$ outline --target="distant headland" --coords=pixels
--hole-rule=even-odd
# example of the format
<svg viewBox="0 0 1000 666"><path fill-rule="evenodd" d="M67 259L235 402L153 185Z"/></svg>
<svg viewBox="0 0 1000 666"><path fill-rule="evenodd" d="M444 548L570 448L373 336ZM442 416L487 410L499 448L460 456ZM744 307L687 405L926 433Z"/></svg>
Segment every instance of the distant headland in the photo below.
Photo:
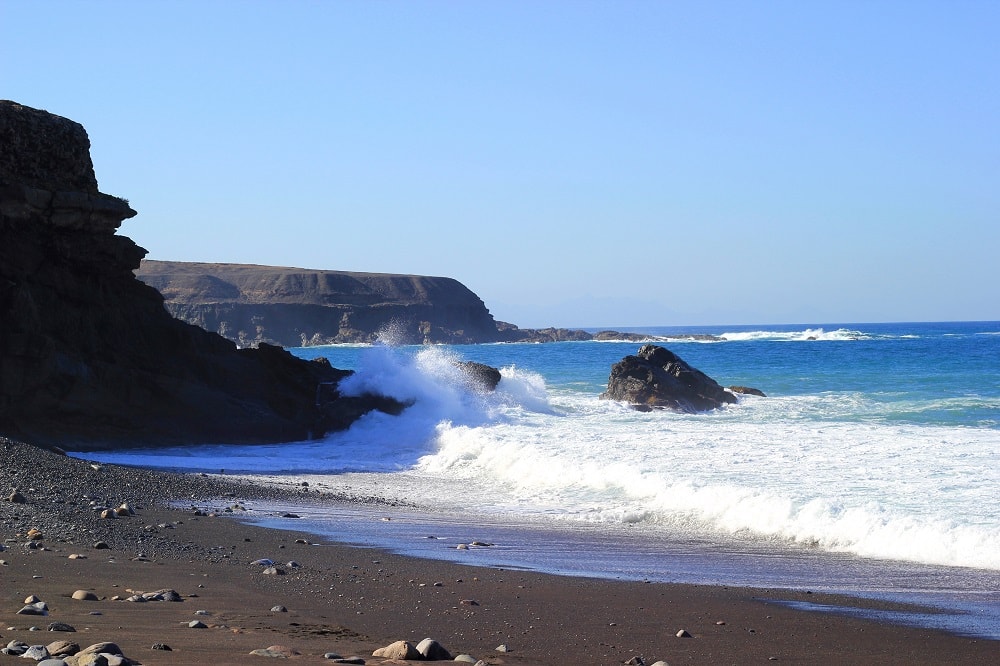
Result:
<svg viewBox="0 0 1000 666"><path fill-rule="evenodd" d="M558 328L528 329L494 319L482 299L461 283L453 278L379 273L364 273L243 264L203 263L143 260L135 276L164 295L166 309L175 317L222 336L247 348L263 343L291 347L387 341L397 344L466 344L508 342L542 342L602 340L639 341L653 339L647 334ZM707 335L684 335L679 338L718 339Z"/></svg>

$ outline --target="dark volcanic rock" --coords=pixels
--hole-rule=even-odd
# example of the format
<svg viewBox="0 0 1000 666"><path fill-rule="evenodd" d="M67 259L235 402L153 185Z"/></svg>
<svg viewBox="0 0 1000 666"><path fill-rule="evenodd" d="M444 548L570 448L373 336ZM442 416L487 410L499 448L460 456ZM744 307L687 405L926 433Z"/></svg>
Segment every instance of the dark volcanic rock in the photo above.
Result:
<svg viewBox="0 0 1000 666"><path fill-rule="evenodd" d="M496 323L481 299L457 280L441 277L364 273L253 265L144 261L135 275L164 294L166 308L177 318L219 334L245 347L267 342L288 346L301 346L346 343L370 343L380 339L391 344L416 344L500 342Z"/></svg>
<svg viewBox="0 0 1000 666"><path fill-rule="evenodd" d="M635 356L627 356L612 367L607 390L600 398L627 402L639 408L648 409L655 407L669 408L685 412L696 412L705 411L736 402L736 398L715 381L700 371L692 367L667 349L653 345L643 345Z"/></svg>
<svg viewBox="0 0 1000 666"><path fill-rule="evenodd" d="M498 322L498 328L503 342L527 342L534 343L576 341L588 341L594 339L594 335L583 330L559 328L529 329L523 329L511 324L503 322Z"/></svg>
<svg viewBox="0 0 1000 666"><path fill-rule="evenodd" d="M501 380L501 374L498 369L481 363L470 361L465 361L461 362L457 362L456 366L461 369L474 387L487 391L494 391Z"/></svg>
<svg viewBox="0 0 1000 666"><path fill-rule="evenodd" d="M348 374L325 363L300 360L278 347L239 350L228 340L170 317L158 292L133 276L146 250L115 232L123 220L136 215L126 200L99 193L89 153L89 140L83 127L73 121L8 101L0 101L0 434L77 449L193 442L273 442L303 439L349 425L359 412L382 406L401 408L395 401L340 403L335 383Z"/></svg>
<svg viewBox="0 0 1000 666"><path fill-rule="evenodd" d="M765 393L759 389L751 387L735 385L727 387L729 391L739 394L752 395L760 397L766 397Z"/></svg>

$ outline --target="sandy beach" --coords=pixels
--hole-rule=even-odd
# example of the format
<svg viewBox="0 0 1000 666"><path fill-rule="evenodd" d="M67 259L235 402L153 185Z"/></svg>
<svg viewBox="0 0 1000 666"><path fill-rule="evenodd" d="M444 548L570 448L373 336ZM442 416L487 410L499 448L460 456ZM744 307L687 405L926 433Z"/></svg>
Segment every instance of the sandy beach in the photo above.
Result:
<svg viewBox="0 0 1000 666"><path fill-rule="evenodd" d="M226 508L292 491L234 484L220 477L156 472L90 463L3 439L0 504L0 644L42 645L64 640L84 648L105 641L115 643L126 658L141 664L248 664L284 657L306 663L400 663L372 653L395 642L434 639L453 656L470 655L469 663L524 665L653 663L744 664L776 661L803 664L979 664L995 662L1000 654L998 642L892 625L837 614L793 610L779 601L858 607L877 603L804 592L567 578L527 571L472 567L329 543L305 532L266 529L241 523ZM47 615L18 614L34 596L46 605ZM173 589L178 600L137 600L142 594ZM114 518L100 518L101 511L125 504L132 510ZM0 654L0 664L25 663L22 657ZM277 572L269 573L263 559L271 560ZM75 631L49 631L66 624Z"/></svg>

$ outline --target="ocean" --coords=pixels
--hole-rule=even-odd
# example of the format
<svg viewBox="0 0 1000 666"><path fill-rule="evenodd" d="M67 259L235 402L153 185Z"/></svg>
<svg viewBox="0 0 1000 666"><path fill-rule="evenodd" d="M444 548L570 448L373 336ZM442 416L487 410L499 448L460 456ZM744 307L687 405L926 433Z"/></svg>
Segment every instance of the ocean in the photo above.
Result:
<svg viewBox="0 0 1000 666"><path fill-rule="evenodd" d="M474 564L623 579L804 589L928 605L937 612L859 613L968 635L1000 639L1000 321L782 326L652 327L640 331L723 384L760 388L768 397L741 396L738 403L710 413L640 412L600 397L613 364L642 346L640 342L582 342L411 347L390 345L309 347L290 350L301 358L327 357L334 366L357 371L340 386L345 393L374 391L414 403L399 416L370 413L349 430L315 441L268 446L213 446L85 454L88 460L235 475L302 489L300 503L251 505L246 520L315 532L339 541ZM495 392L485 394L467 385L453 363L464 359L500 367L503 379ZM356 499L353 503L321 501L318 489ZM672 338L689 334L712 334L714 341ZM302 517L291 524L279 515L290 510Z"/></svg>

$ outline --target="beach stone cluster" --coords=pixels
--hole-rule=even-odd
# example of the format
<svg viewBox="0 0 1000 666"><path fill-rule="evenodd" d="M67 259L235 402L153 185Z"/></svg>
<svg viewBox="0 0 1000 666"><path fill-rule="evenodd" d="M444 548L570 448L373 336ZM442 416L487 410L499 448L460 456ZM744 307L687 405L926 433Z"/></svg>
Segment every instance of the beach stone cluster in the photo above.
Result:
<svg viewBox="0 0 1000 666"><path fill-rule="evenodd" d="M431 638L426 638L415 645L408 641L402 640L394 642L389 645L375 650L372 656L393 660L422 660L431 661L456 660L446 648L437 641ZM474 659L472 663L477 663Z"/></svg>
<svg viewBox="0 0 1000 666"><path fill-rule="evenodd" d="M119 646L112 642L100 642L81 649L79 644L63 640L54 641L46 645L39 644L29 645L21 641L14 640L9 642L4 648L0 648L0 653L38 661L40 666L140 666L140 662L126 657Z"/></svg>

